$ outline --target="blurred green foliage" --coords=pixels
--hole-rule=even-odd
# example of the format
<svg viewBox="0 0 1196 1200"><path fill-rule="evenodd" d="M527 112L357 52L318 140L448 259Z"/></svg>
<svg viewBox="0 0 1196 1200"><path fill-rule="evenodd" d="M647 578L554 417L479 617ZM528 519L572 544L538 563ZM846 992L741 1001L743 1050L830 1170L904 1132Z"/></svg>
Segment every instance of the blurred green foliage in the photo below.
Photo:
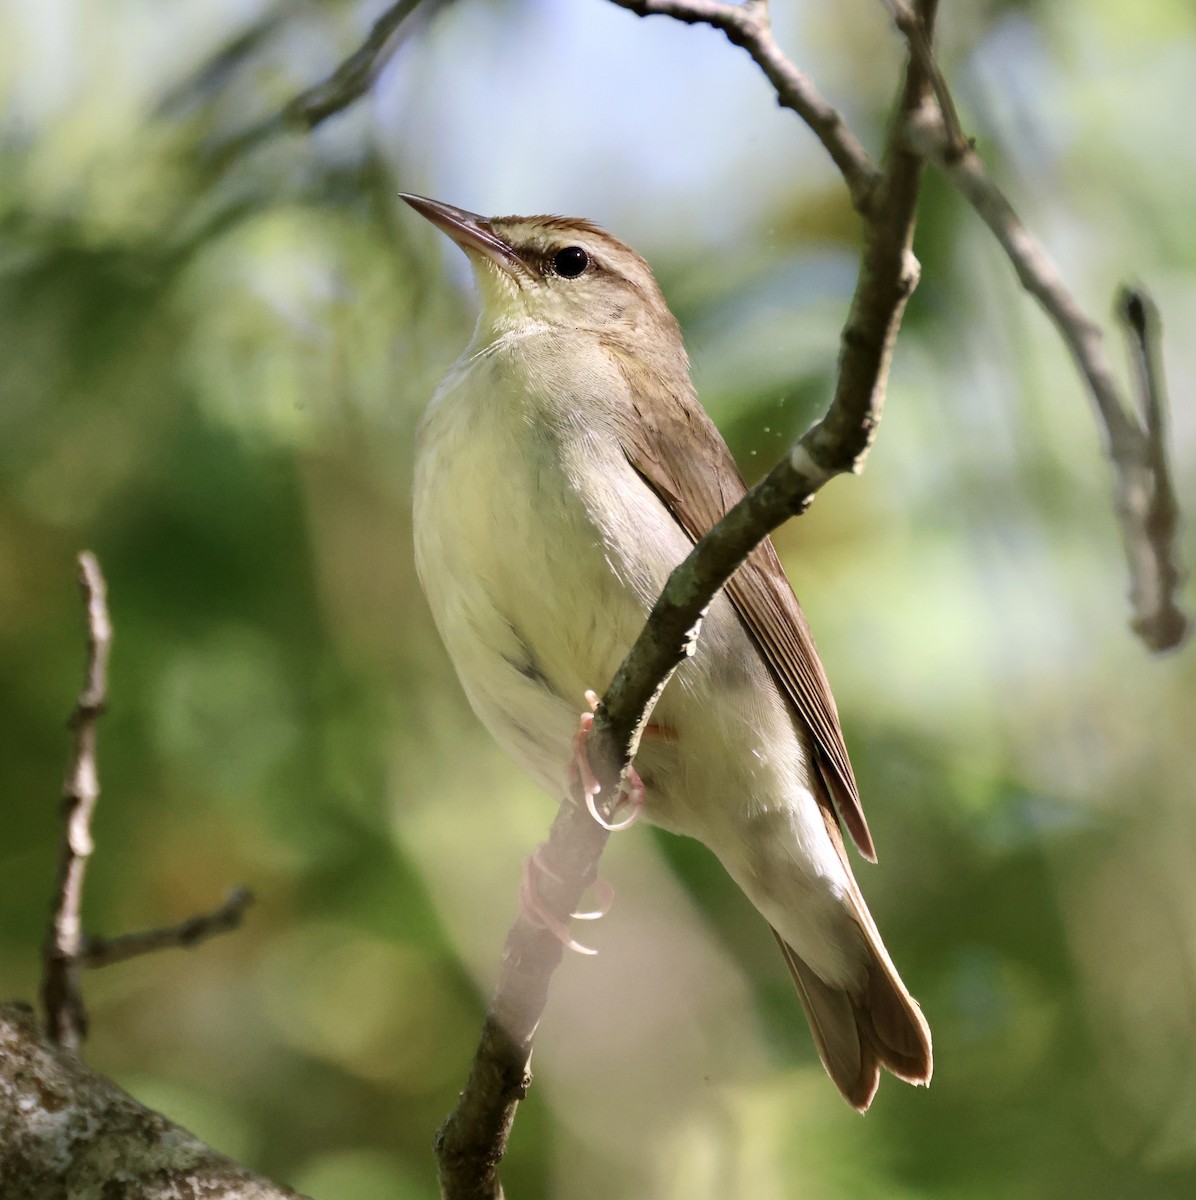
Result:
<svg viewBox="0 0 1196 1200"><path fill-rule="evenodd" d="M0 58L0 960L6 996L32 998L49 892L67 715L83 666L72 557L88 546L104 564L117 629L86 920L104 934L181 919L247 882L260 900L237 935L90 976L91 1062L219 1147L319 1198L434 1197L430 1139L464 1078L525 852L544 834L552 810L486 742L459 693L413 579L408 505L413 431L424 401L470 332L462 268L393 194L402 186L485 211L564 210L602 220L649 256L687 332L701 392L749 475L758 475L825 404L854 268L855 220L813 140L775 107L744 59L714 35L587 4L442 3L412 34L365 102L312 135L275 137L236 155L227 146L356 45L381 4L4 2ZM1125 580L1098 439L1067 358L974 219L931 177L916 246L925 270L898 352L888 412L865 476L835 485L777 537L834 681L882 864L858 872L888 943L935 1029L937 1078L925 1094L886 1080L866 1121L847 1111L823 1076L766 930L702 848L641 830L614 840L605 864L620 900L593 937L602 955L559 971L505 1176L511 1196L1098 1198L1148 1200L1196 1195L1196 672L1191 651L1152 661L1126 630ZM1196 511L1195 348L1184 332L1196 322L1196 157L1189 129L1196 32L1190 4L1065 1L944 10L943 50L969 129L1090 310L1103 315L1119 278L1149 284L1168 322L1178 485L1188 518ZM775 14L782 40L876 145L901 57L883 15L813 1Z"/></svg>

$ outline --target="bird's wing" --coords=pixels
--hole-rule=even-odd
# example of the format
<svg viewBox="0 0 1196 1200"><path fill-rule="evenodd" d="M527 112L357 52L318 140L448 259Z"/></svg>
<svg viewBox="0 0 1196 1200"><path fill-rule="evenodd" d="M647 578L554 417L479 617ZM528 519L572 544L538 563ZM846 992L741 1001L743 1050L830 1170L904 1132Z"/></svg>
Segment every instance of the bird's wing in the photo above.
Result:
<svg viewBox="0 0 1196 1200"><path fill-rule="evenodd" d="M770 539L763 540L726 584L728 593L777 680L808 729L816 767L858 849L867 859L875 862L875 852L841 730L835 703L808 625ZM620 406L618 430L624 453L692 540L697 541L746 493L746 486L725 442L691 390L679 394L656 375L646 386L662 389L651 400L632 385L625 406ZM642 383L642 372L626 373Z"/></svg>

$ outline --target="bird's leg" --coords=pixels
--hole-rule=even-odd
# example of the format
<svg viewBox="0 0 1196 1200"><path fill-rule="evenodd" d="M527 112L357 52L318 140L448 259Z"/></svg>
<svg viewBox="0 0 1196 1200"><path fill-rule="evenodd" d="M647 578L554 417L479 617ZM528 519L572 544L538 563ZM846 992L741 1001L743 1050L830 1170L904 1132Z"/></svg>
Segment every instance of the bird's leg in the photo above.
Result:
<svg viewBox="0 0 1196 1200"><path fill-rule="evenodd" d="M585 746L600 697L589 689L585 694L591 711L583 713L580 717L567 774L567 786L578 780L586 799L587 809L598 823L610 831L622 830L634 823L644 802L645 788L635 768L629 768L615 808L630 802L632 810L628 818L616 823L609 822L598 812L595 797L602 789L589 764ZM538 880L541 875L560 883L559 877L545 864L542 844L525 860L519 890L520 907L529 920L552 933L565 947L579 953L592 954L597 952L576 941L565 924L546 907L539 893ZM594 910L569 914L572 919L593 920L606 915L613 901L614 890L604 879L596 878L593 887L597 906Z"/></svg>
<svg viewBox="0 0 1196 1200"><path fill-rule="evenodd" d="M557 882L562 881L546 864L543 857L544 844L525 859L519 891L520 907L529 920L552 933L566 948L587 955L597 954L596 950L584 946L572 938L568 928L544 903L539 892L538 877L544 875ZM598 909L570 914L572 919L593 920L604 916L613 902L613 888L599 877L593 884Z"/></svg>
<svg viewBox="0 0 1196 1200"><path fill-rule="evenodd" d="M573 752L567 777L569 784L576 778L580 781L588 810L595 821L609 832L621 831L637 823L647 790L634 767L629 764L612 813L624 804L630 804L631 810L628 816L619 822L610 822L598 811L595 798L602 788L589 765L586 745L599 699L594 691L588 689L585 695L591 711L580 715L577 733L573 740Z"/></svg>

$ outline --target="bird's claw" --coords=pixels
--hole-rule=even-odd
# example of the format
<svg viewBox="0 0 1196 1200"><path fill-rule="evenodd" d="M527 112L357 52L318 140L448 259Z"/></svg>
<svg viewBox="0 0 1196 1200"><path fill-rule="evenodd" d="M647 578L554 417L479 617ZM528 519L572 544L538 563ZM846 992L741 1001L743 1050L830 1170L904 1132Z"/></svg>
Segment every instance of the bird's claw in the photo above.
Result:
<svg viewBox="0 0 1196 1200"><path fill-rule="evenodd" d="M525 859L519 891L520 906L528 920L550 932L566 948L583 955L595 955L597 951L582 944L572 937L567 926L546 906L540 896L536 881L536 875L545 875L559 883L561 879L544 863L542 845ZM603 879L596 879L594 885L597 909L569 914L572 919L595 920L607 914L613 901L613 887Z"/></svg>
<svg viewBox="0 0 1196 1200"><path fill-rule="evenodd" d="M571 919L590 920L595 920L607 915L613 903L614 895L614 888L605 880L598 878L594 880L593 889L597 908L591 911L575 912L571 914Z"/></svg>
<svg viewBox="0 0 1196 1200"><path fill-rule="evenodd" d="M601 790L601 785L591 769L585 747L594 719L593 712L580 714L577 732L573 739L573 751L569 767L567 782L572 783L575 779L579 780L588 807L593 811L594 798Z"/></svg>
<svg viewBox="0 0 1196 1200"><path fill-rule="evenodd" d="M568 778L571 783L575 778L580 781L588 812L598 824L609 832L622 831L634 825L639 818L647 791L634 766L628 766L612 814L625 804L632 805L628 816L617 822L610 821L599 812L594 798L601 792L601 785L593 773L588 760L586 745L599 701L598 695L592 690L586 690L585 697L592 711L581 714L574 740Z"/></svg>

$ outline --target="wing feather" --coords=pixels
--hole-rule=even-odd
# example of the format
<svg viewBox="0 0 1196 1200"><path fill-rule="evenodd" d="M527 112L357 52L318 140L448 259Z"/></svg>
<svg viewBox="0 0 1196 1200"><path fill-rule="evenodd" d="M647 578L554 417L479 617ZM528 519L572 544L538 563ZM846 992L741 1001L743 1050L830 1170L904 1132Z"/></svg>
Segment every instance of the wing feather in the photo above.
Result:
<svg viewBox="0 0 1196 1200"><path fill-rule="evenodd" d="M696 542L746 493L746 486L725 442L691 389L679 393L662 375L644 371L643 364L631 364L616 346L609 346L630 385L627 405L620 413L618 432L626 459L657 494L687 535ZM728 582L727 592L776 678L809 732L816 768L858 850L874 862L875 852L841 730L836 706L807 622L770 539L763 540Z"/></svg>

